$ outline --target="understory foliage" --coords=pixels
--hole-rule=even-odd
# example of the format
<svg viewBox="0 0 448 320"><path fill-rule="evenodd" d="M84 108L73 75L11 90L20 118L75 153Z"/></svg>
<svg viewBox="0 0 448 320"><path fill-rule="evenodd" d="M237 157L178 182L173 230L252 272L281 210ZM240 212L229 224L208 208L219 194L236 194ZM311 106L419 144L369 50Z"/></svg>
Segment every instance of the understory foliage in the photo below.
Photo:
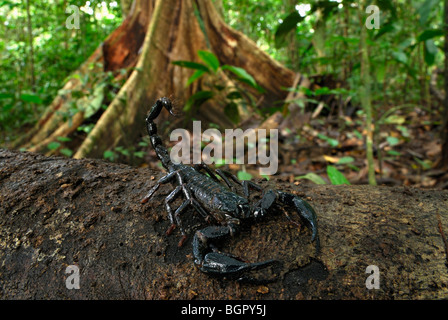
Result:
<svg viewBox="0 0 448 320"><path fill-rule="evenodd" d="M299 166L303 155L291 153L283 156L284 170L291 166L298 170L291 175L298 179L309 179L315 182L348 183L366 176L364 169L367 165L376 178L389 177L388 171L402 172L401 176L417 172L409 182L430 185L434 182L424 182L421 173L433 168L436 162L437 145L419 152L409 150L408 144L416 137L424 138L422 144L436 140L443 113L441 100L434 92L441 91L444 65L443 44L443 0L311 0L304 2L288 0L215 0L215 4L227 23L253 40L269 55L295 72L300 72L313 82L310 88L284 88L286 90L304 93L306 97L290 101L301 109L302 126L285 128L282 133L286 138L285 146L312 143L325 149L323 161L305 162L303 167ZM0 144L6 146L33 126L70 76L122 21L121 3L116 1L76 0L69 3L80 8L79 30L66 27L68 3L59 1L34 1L2 0L0 4L0 124ZM176 64L196 70L187 86L206 75L213 85L194 94L183 109L189 114L202 102L215 99L222 107L223 113L239 125L241 105L265 119L276 111L287 112L282 101L262 110L257 110L256 103L245 88L261 90L245 70L229 65L222 65L211 52L199 51L200 64L182 60ZM112 161L144 158L148 142L144 140L129 148L119 147L105 152L103 157ZM365 12L365 7L373 4L379 8L379 29L366 25L365 21L372 13ZM71 138L63 137L47 147L69 157L74 153L68 148L60 147ZM87 123L79 128L87 131L95 120L88 119ZM407 171L397 170L396 163L406 163ZM233 87L226 87L229 77ZM346 152L351 148L357 151L353 154ZM338 174L340 169L349 179ZM309 176L305 171L315 171Z"/></svg>
<svg viewBox="0 0 448 320"><path fill-rule="evenodd" d="M331 75L332 79L345 83L345 87L354 90L359 83L360 71L359 49L361 29L365 25L358 20L359 1L347 0L319 0L303 2L289 1L267 1L237 0L239 1L223 1L224 13L231 26L240 30L255 41L270 54L288 67L308 75ZM366 5L377 5L380 10L380 28L367 30L369 53L373 83L373 97L387 104L389 101L396 104L430 102L428 78L434 68L443 69L443 37L442 25L443 1L431 0L374 0L365 1ZM363 19L369 17L370 13L363 13Z"/></svg>
<svg viewBox="0 0 448 320"><path fill-rule="evenodd" d="M0 89L0 126L1 130L0 143L7 143L23 133L21 129L33 124L51 102L64 83L66 78L84 62L98 46L122 21L120 3L116 1L102 1L94 0L90 1L76 0L68 2L60 1L33 1L5 0L0 2L0 81L2 85ZM73 11L67 10L69 4L79 7L79 28L68 29L66 23Z"/></svg>

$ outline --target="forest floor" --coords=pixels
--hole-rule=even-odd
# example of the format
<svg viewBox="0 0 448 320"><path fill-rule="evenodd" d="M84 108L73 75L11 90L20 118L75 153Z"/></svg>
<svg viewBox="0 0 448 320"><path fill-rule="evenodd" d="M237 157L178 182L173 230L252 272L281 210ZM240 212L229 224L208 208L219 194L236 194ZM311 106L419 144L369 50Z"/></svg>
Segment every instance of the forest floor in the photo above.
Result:
<svg viewBox="0 0 448 320"><path fill-rule="evenodd" d="M328 184L332 184L327 174L327 166L331 165L341 171L351 184L368 184L367 175L367 164L364 140L365 134L362 120L355 117L320 117L310 121L295 133L288 129L280 131L279 142L279 164L276 178L297 184L306 183L314 183L308 180L316 181L313 177L303 179L303 176L310 172L319 176ZM439 137L439 125L435 116L420 110L399 114L394 114L386 118L380 125L376 124L374 151L376 176L378 185L401 186L412 186L416 187L444 189L448 188L448 173L444 170L438 169L437 165L441 155L441 145ZM249 165L229 164L226 168L236 174L242 171L249 173L248 177L259 177L259 165ZM143 166L148 166L155 169L161 166L154 152L150 150L146 157ZM311 114L302 114L305 121L310 119ZM164 143L172 147L176 142L171 143L165 139Z"/></svg>
<svg viewBox="0 0 448 320"><path fill-rule="evenodd" d="M367 164L364 139L366 135L363 118L354 113L352 117L346 116L339 116L333 113L327 115L323 113L314 119L310 111L299 115L295 122L297 130L285 129L280 130L278 144L278 169L275 178L297 184L312 184L317 182L331 184L327 171L329 165L336 167L347 179L352 184L368 184L367 175ZM413 111L405 110L392 113L381 121L374 122L376 132L374 138L374 152L376 177L378 185L399 186L409 186L425 188L448 189L448 172L437 167L441 157L441 143L439 135L440 117L436 112L428 112L414 107ZM161 170L161 165L154 151L151 147L147 136L143 136L143 140L135 141L135 146L115 148L115 159L107 159L133 166L144 167ZM260 178L259 165L228 164L224 167L238 176L241 172L246 179ZM86 136L85 132L77 131L71 136L72 140L66 147L75 150ZM170 148L178 142L169 142L169 132L159 123L163 142ZM133 150L145 156L131 159L128 154ZM208 128L208 124L202 124L202 130ZM54 150L46 155L55 155Z"/></svg>

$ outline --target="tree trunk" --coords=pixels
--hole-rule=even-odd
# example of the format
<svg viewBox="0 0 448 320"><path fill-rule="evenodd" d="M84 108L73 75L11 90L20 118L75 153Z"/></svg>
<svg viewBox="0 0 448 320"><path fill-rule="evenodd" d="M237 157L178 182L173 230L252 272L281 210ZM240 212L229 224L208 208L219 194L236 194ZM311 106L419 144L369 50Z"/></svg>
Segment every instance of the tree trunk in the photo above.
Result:
<svg viewBox="0 0 448 320"><path fill-rule="evenodd" d="M94 52L69 79L33 129L25 136L14 143L11 147L22 147L35 152L45 152L48 144L60 137L66 137L73 133L84 120L85 106L88 106L90 101L94 99L95 88L105 80L107 71L115 72L115 76L121 76L120 69L126 69L129 73L136 64L139 57L139 50L142 46L148 24L153 12L153 1L136 1L132 7L131 12L123 22ZM79 109L73 114L73 105ZM75 123L71 121L74 117L78 117Z"/></svg>
<svg viewBox="0 0 448 320"><path fill-rule="evenodd" d="M191 234L203 221L189 211L182 216L188 221L190 238L182 248L176 247L181 234L176 230L169 236L164 235L170 223L163 208L164 198L172 188L165 184L148 204L142 205L140 200L161 176L161 172L87 159L79 160L0 150L0 298L5 299L374 299L448 299L447 229L448 225L448 191L426 190L401 187L303 185L298 187L283 181L257 181L264 188L271 187L295 193L308 200L317 211L322 250L316 254L307 229L298 230L287 221L282 213L273 214L257 224L244 228L242 233L225 243L223 249L252 262L277 258L281 263L263 271L262 276L274 278L273 282L265 284L239 283L235 281L210 278L195 268L192 261ZM68 289L66 268L73 265L79 268L79 289ZM378 282L371 281L373 274L366 273L367 266L377 266ZM367 289L371 283L379 284L379 288Z"/></svg>
<svg viewBox="0 0 448 320"><path fill-rule="evenodd" d="M443 110L442 112L443 118L441 134L442 146L442 157L440 167L446 170L448 169L448 0L444 0L444 28L443 26L444 33L444 51L445 61L444 76L444 91L445 93L443 101Z"/></svg>
<svg viewBox="0 0 448 320"><path fill-rule="evenodd" d="M30 5L29 0L27 0L26 3L27 23L27 27L29 46L29 55L30 71L29 69L30 77L30 86L33 93L35 93L35 89L36 83L34 65L34 49L33 40L34 42L32 23L30 11Z"/></svg>
<svg viewBox="0 0 448 320"><path fill-rule="evenodd" d="M135 4L135 1L131 0L120 0L120 2L122 14L124 17L128 16L128 15L131 10L133 4Z"/></svg>
<svg viewBox="0 0 448 320"><path fill-rule="evenodd" d="M119 145L129 148L144 131L144 126L140 124L152 103L161 96L173 97L179 107L194 93L202 88L200 83L185 88L185 84L193 71L171 64L177 60L198 61L197 50L210 50L217 56L221 64L229 64L243 68L254 77L258 84L266 90L263 96L256 92L255 97L261 101L260 107L271 106L273 102L284 99L287 93L283 88L292 86L295 74L272 59L257 47L254 42L225 24L210 0L201 1L189 0L168 0L164 1L146 0L135 0L127 17L119 28L114 31L67 83L49 107L46 113L26 138L15 143L14 147L26 147L29 151L44 152L49 142L55 141L59 136L70 136L85 119L86 110L80 107L78 121L74 124L66 119L72 109L73 104L79 103L73 92L84 92L82 105L87 106L95 97L95 90L102 82L91 75L99 77L107 71L112 71L117 78L123 68L127 70L129 77L104 112L98 111L100 117L92 131L76 147L74 158L93 157L102 157L104 152ZM216 104L209 104L194 117L218 124L225 128L234 126ZM203 23L203 31L199 25L195 10ZM87 83L81 81L89 75ZM263 64L263 72L259 71ZM97 68L102 65L102 70Z"/></svg>
<svg viewBox="0 0 448 320"><path fill-rule="evenodd" d="M369 47L367 41L367 29L365 25L365 19L363 19L363 14L365 11L366 5L366 1L361 1L358 13L361 27L360 36L360 50L361 72L361 82L359 90L360 101L366 115L366 119L365 123L366 129L366 152L367 158L368 180L370 185L376 185L375 168L375 163L373 153L373 122L374 106L372 105L371 84L372 83L370 69Z"/></svg>

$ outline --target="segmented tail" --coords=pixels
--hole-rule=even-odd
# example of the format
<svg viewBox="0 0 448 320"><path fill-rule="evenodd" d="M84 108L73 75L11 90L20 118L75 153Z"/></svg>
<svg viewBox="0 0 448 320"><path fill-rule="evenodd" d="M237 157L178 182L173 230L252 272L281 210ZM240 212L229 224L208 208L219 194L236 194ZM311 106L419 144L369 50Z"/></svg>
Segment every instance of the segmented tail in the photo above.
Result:
<svg viewBox="0 0 448 320"><path fill-rule="evenodd" d="M172 106L171 102L168 98L164 97L159 99L158 99L151 109L149 113L146 118L146 125L149 137L152 145L158 157L161 161L164 168L168 170L170 165L172 164L168 151L163 144L161 138L157 134L157 125L152 121L157 118L163 108L165 107L171 115L175 115L172 110Z"/></svg>

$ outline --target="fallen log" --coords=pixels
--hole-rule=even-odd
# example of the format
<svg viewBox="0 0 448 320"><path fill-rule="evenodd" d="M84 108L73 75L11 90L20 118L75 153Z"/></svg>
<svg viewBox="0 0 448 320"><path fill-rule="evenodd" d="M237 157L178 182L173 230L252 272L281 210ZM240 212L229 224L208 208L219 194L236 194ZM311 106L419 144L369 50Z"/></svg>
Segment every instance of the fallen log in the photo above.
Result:
<svg viewBox="0 0 448 320"><path fill-rule="evenodd" d="M48 157L32 153L0 150L0 299L444 299L448 298L447 232L448 228L448 191L399 187L301 185L297 186L279 180L257 181L262 187L276 188L295 193L309 200L318 213L322 250L316 254L307 229L298 230L280 213L274 214L258 224L246 227L241 234L225 243L224 250L250 261L261 261L272 258L282 262L263 272L275 280L270 283L246 283L207 277L193 266L190 240L181 248L176 247L181 235L176 230L169 237L164 234L170 224L164 211L163 199L172 187L162 186L152 201L144 205L140 204L141 198L163 173L143 168L136 168L97 160ZM191 218L191 232L203 222L194 213L187 213Z"/></svg>

